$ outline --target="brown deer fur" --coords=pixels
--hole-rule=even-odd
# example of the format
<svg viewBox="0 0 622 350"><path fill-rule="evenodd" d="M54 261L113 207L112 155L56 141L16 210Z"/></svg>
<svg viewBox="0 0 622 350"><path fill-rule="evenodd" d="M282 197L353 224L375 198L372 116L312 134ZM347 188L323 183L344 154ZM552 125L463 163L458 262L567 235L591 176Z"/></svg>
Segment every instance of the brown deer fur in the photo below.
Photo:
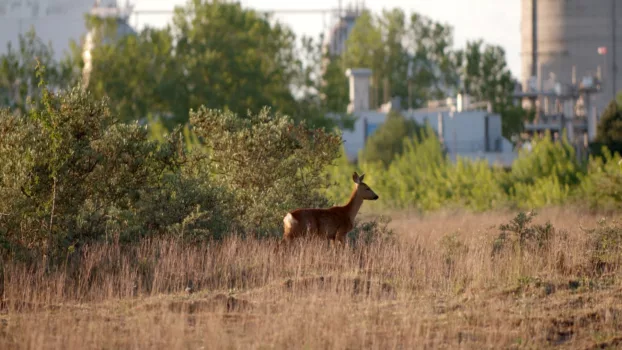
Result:
<svg viewBox="0 0 622 350"><path fill-rule="evenodd" d="M324 209L318 208L312 208L298 209L288 213L284 218L284 227L283 242L289 242L296 238L304 236L316 236L334 241L338 241L343 245L347 233L353 229L354 225L354 220L361 207L364 200L377 200L379 197L368 185L363 182L364 174L360 176L354 171L352 178L355 184L355 186L348 203L343 206L336 206Z"/></svg>

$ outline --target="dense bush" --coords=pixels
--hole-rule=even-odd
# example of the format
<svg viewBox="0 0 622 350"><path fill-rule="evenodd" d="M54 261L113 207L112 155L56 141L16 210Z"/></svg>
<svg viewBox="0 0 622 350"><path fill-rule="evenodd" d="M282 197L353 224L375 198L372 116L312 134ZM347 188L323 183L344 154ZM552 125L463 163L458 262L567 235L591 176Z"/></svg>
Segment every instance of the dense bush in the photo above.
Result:
<svg viewBox="0 0 622 350"><path fill-rule="evenodd" d="M363 163L370 163L381 162L386 168L398 156L402 154L405 148L404 147L403 139L419 136L423 128L412 119L408 119L396 112L390 112L387 117L386 121L368 138L365 148L361 151L360 158Z"/></svg>
<svg viewBox="0 0 622 350"><path fill-rule="evenodd" d="M194 223L201 222L200 228L209 228L212 235L226 230L226 219L219 204L219 190L179 171L182 164L189 161L184 153L179 131L169 134L162 143L149 140L148 128L133 124L120 124L110 112L105 101L96 100L77 88L57 96L45 95L43 109L34 109L28 115L18 116L5 109L0 115L0 222L4 249L33 248L33 252L59 251L73 245L107 237L124 240L168 232L191 215ZM197 217L197 211L204 214ZM192 223L187 230L192 231Z"/></svg>
<svg viewBox="0 0 622 350"><path fill-rule="evenodd" d="M601 150L605 147L613 153L622 153L622 94L618 94L607 106L601 115L599 123L597 127L597 132L595 140L591 145L592 153L596 155L602 155Z"/></svg>
<svg viewBox="0 0 622 350"><path fill-rule="evenodd" d="M532 151L520 150L518 159L513 162L511 172L505 179L503 186L510 194L512 202L517 206L523 208L535 208L562 204L568 200L579 183L584 170L576 157L574 149L566 140L565 135L560 142L553 142L548 131L544 137L532 139L533 147Z"/></svg>
<svg viewBox="0 0 622 350"><path fill-rule="evenodd" d="M606 147L600 153L603 157L591 157L586 176L582 180L580 192L581 196L592 209L609 210L619 210L622 206L622 158L619 153L612 154Z"/></svg>
<svg viewBox="0 0 622 350"><path fill-rule="evenodd" d="M191 112L191 124L168 132L164 129L121 123L109 109L106 100L99 100L78 88L54 95L44 88L41 103L32 107L27 114L3 109L0 113L0 251L20 256L45 254L60 257L77 246L100 240L111 242L130 241L146 236L163 235L188 239L218 238L233 232L262 235L279 235L282 229L282 218L286 212L299 207L325 207L346 202L352 190L351 173L355 170L366 174L366 180L382 200L366 204L366 209L415 209L423 212L452 207L481 211L506 207L530 209L579 201L598 209L618 209L622 204L620 155L603 150L603 157L592 157L586 165L578 162L572 147L564 142L552 142L549 135L535 141L532 151L522 151L509 172L486 163L458 158L455 163L450 160L433 130L427 126L407 135L389 163L361 159L358 164L348 163L339 134L310 128L285 116L271 114L268 109L245 116L204 108ZM361 223L352 235L367 240L366 223Z"/></svg>
<svg viewBox="0 0 622 350"><path fill-rule="evenodd" d="M485 161L476 162L460 159L454 164L445 154L440 142L431 128L427 127L413 137L403 138L403 153L395 157L386 170L381 164L361 162L360 168L365 169L369 183L382 198L381 203L373 203L372 206L382 206L393 209L406 208L415 208L424 211L436 210L447 206L459 206L479 210L491 209L503 204L506 197L499 184L501 174L500 170L491 169ZM332 188L331 197L344 199L351 189L340 182L340 188ZM345 173L332 169L332 175L345 179ZM342 159L341 167L350 170Z"/></svg>
<svg viewBox="0 0 622 350"><path fill-rule="evenodd" d="M276 229L281 226L283 216L289 211L297 207L314 206L326 206L328 202L322 191L326 186L323 169L338 157L341 140L340 135L326 132L322 129L310 129L303 124L295 124L291 119L284 116L272 116L266 108L258 114L241 117L230 112L222 112L202 108L195 112L191 112L191 122L194 127L193 131L204 141L207 149L210 170L215 181L233 193L235 199L234 208L234 215L238 218L241 229L263 234L269 232L277 233Z"/></svg>
<svg viewBox="0 0 622 350"><path fill-rule="evenodd" d="M321 171L337 157L341 140L339 135L311 129L302 124L295 124L287 117L271 116L267 109L256 115L239 117L231 113L202 109L192 114L193 130L178 128L155 137L149 129L136 123L123 124L110 112L106 100L95 99L87 92L76 88L54 96L44 89L43 107L34 107L26 116L4 109L0 113L0 248L5 254L63 256L68 249L97 240L128 241L151 235L164 235L188 239L218 238L237 229L243 232L280 232L283 214L294 208L304 206L324 206L328 201L321 192L327 182ZM184 137L200 137L192 142L184 141Z"/></svg>
<svg viewBox="0 0 622 350"><path fill-rule="evenodd" d="M343 153L337 165L328 169L329 178L337 185L330 188L326 195L336 202L344 202L352 189L346 181L348 173L357 168L366 173L370 184L381 197L381 201L370 203L370 207L376 209L417 209L424 212L453 207L481 211L505 207L524 210L567 204L589 204L594 209L614 209L622 206L622 193L619 189L622 182L622 170L619 165L620 157L605 150L602 157L591 157L586 164L579 161L572 146L565 141L553 141L548 133L542 137L534 138L532 150L521 150L510 171L495 167L490 167L485 160L475 161L459 158L453 163L445 154L443 148L434 131L427 127L415 135L403 138L403 151L395 156L386 168L381 162L366 162L360 159L358 164L349 164Z"/></svg>
<svg viewBox="0 0 622 350"><path fill-rule="evenodd" d="M606 273L614 269L622 263L622 228L618 221L607 222L605 219L599 221L597 228L585 230L588 235L588 252L590 253L589 264L590 264L588 272L598 274Z"/></svg>

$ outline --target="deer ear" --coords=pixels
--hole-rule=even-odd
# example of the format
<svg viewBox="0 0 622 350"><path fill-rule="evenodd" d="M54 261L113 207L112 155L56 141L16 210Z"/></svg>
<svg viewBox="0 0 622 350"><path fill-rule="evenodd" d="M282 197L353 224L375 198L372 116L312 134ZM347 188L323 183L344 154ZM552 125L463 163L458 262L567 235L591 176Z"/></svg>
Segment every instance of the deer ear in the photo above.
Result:
<svg viewBox="0 0 622 350"><path fill-rule="evenodd" d="M359 182L363 182L365 174L361 174L359 177Z"/></svg>
<svg viewBox="0 0 622 350"><path fill-rule="evenodd" d="M353 172L352 178L354 183L360 183L360 178L358 174L356 173L358 172Z"/></svg>

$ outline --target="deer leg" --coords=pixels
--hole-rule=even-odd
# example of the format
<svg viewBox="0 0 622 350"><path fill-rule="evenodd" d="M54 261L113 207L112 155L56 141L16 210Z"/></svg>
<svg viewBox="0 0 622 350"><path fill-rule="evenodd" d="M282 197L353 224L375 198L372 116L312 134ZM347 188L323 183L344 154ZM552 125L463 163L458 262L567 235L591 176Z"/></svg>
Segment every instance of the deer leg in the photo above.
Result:
<svg viewBox="0 0 622 350"><path fill-rule="evenodd" d="M344 248L345 248L345 238L346 234L342 232L338 232L336 235L335 240L336 243L338 241L341 247Z"/></svg>

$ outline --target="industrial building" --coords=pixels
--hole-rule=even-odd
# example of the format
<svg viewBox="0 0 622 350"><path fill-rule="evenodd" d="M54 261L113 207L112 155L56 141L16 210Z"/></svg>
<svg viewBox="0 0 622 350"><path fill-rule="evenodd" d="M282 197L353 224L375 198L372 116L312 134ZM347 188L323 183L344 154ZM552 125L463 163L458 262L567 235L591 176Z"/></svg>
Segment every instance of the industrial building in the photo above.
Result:
<svg viewBox="0 0 622 350"><path fill-rule="evenodd" d="M515 96L522 98L524 106L536 109L536 121L526 124L526 131L533 134L548 130L559 133L566 131L570 140L576 147L578 151L585 150L588 143L594 139L599 116L622 87L622 76L618 71L617 62L622 56L622 26L617 23L622 17L622 1L616 0L522 0L521 25L522 69L521 81L523 85L523 91Z"/></svg>
<svg viewBox="0 0 622 350"><path fill-rule="evenodd" d="M60 60L69 49L71 39L80 44L85 39L88 33L85 21L85 15L89 13L103 17L113 16L118 18L119 32L123 34L130 34L135 32L127 23L132 10L128 2L127 6L122 7L118 5L116 0L9 0L0 0L0 54L6 53L7 48L6 43L11 42L15 48L19 36L24 34L32 28L45 44L50 43L54 51L54 60Z"/></svg>
<svg viewBox="0 0 622 350"><path fill-rule="evenodd" d="M339 56L344 52L347 40L353 28L356 21L362 12L362 8L357 5L350 5L343 10L340 7L337 12L337 17L336 22L329 30L324 43L324 49L331 56Z"/></svg>
<svg viewBox="0 0 622 350"><path fill-rule="evenodd" d="M352 161L356 160L367 139L386 119L391 110L397 111L407 118L414 119L421 125L428 124L437 134L442 142L450 158L454 161L459 157L474 160L486 160L491 165L497 164L502 166L509 167L518 155L510 141L503 137L502 132L501 116L492 112L488 103L470 103L467 96L459 96L454 99L449 99L443 103L430 104L427 108L402 110L399 101L392 101L385 104L380 109L370 109L369 92L370 77L372 73L370 69L349 69L347 73L349 80L350 102L348 106L348 112L358 117L353 130L344 130L342 134L345 150L348 158Z"/></svg>

